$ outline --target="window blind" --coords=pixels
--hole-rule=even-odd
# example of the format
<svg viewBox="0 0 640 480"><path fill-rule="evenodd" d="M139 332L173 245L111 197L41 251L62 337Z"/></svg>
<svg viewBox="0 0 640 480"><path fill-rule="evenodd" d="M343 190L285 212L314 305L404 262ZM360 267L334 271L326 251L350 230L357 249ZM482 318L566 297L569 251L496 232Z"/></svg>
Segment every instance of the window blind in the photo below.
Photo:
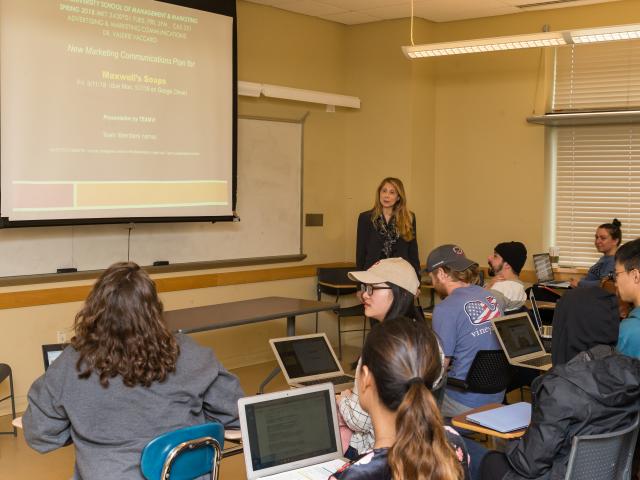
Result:
<svg viewBox="0 0 640 480"><path fill-rule="evenodd" d="M581 266L591 266L600 255L594 248L594 236L597 226L617 218L622 222L623 242L640 237L640 124L625 125L606 125L566 127L555 127L555 197L554 205L555 237L554 244L560 248L560 263Z"/></svg>
<svg viewBox="0 0 640 480"><path fill-rule="evenodd" d="M581 266L591 266L600 255L594 248L594 236L597 226L617 218L622 222L623 242L640 236L640 124L607 124L553 127L554 148L552 160L555 174L552 204L553 208L552 218L554 235L552 243L560 248L560 263ZM552 113L597 112L615 112L638 109L640 105L640 40L565 46L556 49L552 106Z"/></svg>
<svg viewBox="0 0 640 480"><path fill-rule="evenodd" d="M631 40L605 43L573 45L556 48L556 57L552 109L553 113L583 111L605 111L634 109L640 107L640 40Z"/></svg>

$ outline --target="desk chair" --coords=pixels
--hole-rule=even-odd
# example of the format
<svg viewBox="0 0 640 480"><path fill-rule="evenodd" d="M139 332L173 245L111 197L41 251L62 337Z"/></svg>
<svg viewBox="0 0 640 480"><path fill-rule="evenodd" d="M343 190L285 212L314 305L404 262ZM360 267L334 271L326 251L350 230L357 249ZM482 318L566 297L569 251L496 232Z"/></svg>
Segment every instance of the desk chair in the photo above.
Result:
<svg viewBox="0 0 640 480"><path fill-rule="evenodd" d="M615 432L593 435L575 436L572 441L572 445L565 480L630 480L633 456L637 439L640 416L636 415L635 421L631 426Z"/></svg>
<svg viewBox="0 0 640 480"><path fill-rule="evenodd" d="M9 384L10 394L4 398L0 399L0 403L1 402L11 398L12 417L15 421L16 416L15 403L14 387L13 386L12 371L9 365L0 363L0 384L7 378L9 379ZM17 436L17 430L14 426L13 429L9 431L4 431L0 432L0 434L5 434L10 435Z"/></svg>
<svg viewBox="0 0 640 480"><path fill-rule="evenodd" d="M224 427L219 423L206 423L176 430L163 434L150 441L142 452L140 468L144 477L148 480L191 480L209 473L211 480L217 480L219 475L219 467L224 441Z"/></svg>
<svg viewBox="0 0 640 480"><path fill-rule="evenodd" d="M460 389L464 391L486 394L491 394L500 392L506 389L510 382L512 377L512 368L502 350L480 350L476 354L465 379L463 380L450 377L447 378L447 386Z"/></svg>
<svg viewBox="0 0 640 480"><path fill-rule="evenodd" d="M337 268L317 268L317 300L321 300L322 294L335 295L335 303L339 303L340 296L355 293L358 289L358 283L348 278L348 272L353 271L355 267L341 267ZM338 357L342 360L342 342L341 337L342 333L355 332L362 332L363 338L363 345L366 334L366 326L367 320L364 314L364 307L361 303L347 307L340 307L335 311L338 321ZM363 320L362 328L356 328L343 330L341 322L343 317L353 317L356 316L361 316ZM318 333L318 314L316 314L315 332Z"/></svg>

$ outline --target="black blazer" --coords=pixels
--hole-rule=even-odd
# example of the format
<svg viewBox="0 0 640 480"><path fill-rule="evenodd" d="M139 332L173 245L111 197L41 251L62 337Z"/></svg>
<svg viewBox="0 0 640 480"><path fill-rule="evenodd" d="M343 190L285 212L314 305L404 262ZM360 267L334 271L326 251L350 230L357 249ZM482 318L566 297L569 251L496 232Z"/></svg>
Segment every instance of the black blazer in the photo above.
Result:
<svg viewBox="0 0 640 480"><path fill-rule="evenodd" d="M366 270L382 258L383 238L375 229L371 219L373 210L360 213L358 220L357 232L356 263L359 270ZM416 235L416 224L415 215L411 212L413 219L412 226L414 234L414 238L409 242L400 237L394 245L394 249L392 253L392 257L400 257L411 263L420 279L420 271L419 256Z"/></svg>

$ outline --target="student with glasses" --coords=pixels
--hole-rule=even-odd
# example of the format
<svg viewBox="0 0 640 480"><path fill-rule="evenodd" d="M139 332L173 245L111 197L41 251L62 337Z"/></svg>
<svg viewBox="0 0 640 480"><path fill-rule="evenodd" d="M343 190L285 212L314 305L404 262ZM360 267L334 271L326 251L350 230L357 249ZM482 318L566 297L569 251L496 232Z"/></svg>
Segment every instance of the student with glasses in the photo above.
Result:
<svg viewBox="0 0 640 480"><path fill-rule="evenodd" d="M401 258L391 258L378 261L366 271L349 272L349 278L355 281L360 282L365 315L370 318L380 322L400 316L406 316L418 322L424 323L424 318L419 310L415 306L415 299L419 289L419 281L414 268L410 263ZM344 454L349 458L353 458L373 447L374 439L373 427L369 415L363 411L359 403L357 385L353 391L345 390L338 396L338 404L340 412L347 425L353 432L349 448ZM441 374L435 384L440 385L442 378Z"/></svg>
<svg viewBox="0 0 640 480"><path fill-rule="evenodd" d="M618 337L617 350L622 353L640 359L640 238L622 245L615 254L615 267L613 275L621 301L633 303L633 308L625 319L621 322Z"/></svg>

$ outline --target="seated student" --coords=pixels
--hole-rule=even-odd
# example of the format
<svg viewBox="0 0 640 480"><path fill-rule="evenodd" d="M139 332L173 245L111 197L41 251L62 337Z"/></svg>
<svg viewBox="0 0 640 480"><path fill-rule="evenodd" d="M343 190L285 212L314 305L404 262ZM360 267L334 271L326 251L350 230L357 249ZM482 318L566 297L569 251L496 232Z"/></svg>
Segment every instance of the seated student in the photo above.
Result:
<svg viewBox="0 0 640 480"><path fill-rule="evenodd" d="M588 287L569 290L558 301L554 312L553 321L552 347L551 349L553 366L568 362L577 354L597 344L615 346L617 342L620 323L618 300L615 294L609 292L598 286Z"/></svg>
<svg viewBox="0 0 640 480"><path fill-rule="evenodd" d="M618 353L610 346L597 345L589 350L581 353L565 364L557 366L533 382L532 395L535 400L530 424L524 436L508 444L504 452L491 452L485 456L481 468L483 480L549 479L561 479L565 478L573 436L607 433L622 429L632 424L640 407L640 361Z"/></svg>
<svg viewBox="0 0 640 480"><path fill-rule="evenodd" d="M527 297L525 292L524 285L519 276L527 257L527 250L523 243L512 241L501 243L495 246L493 254L488 257L489 273L493 277L490 281L485 283L485 288L495 293L502 299L505 313L512 313L521 309L525 302Z"/></svg>
<svg viewBox="0 0 640 480"><path fill-rule="evenodd" d="M640 238L622 245L617 251L615 257L615 269L614 274L619 296L622 301L632 303L634 307L620 324L617 348L621 353L640 359Z"/></svg>
<svg viewBox="0 0 640 480"><path fill-rule="evenodd" d="M378 261L366 271L349 272L349 278L361 283L362 299L367 317L381 322L388 318L394 318L401 316L413 318L424 323L424 319L414 306L415 298L419 288L419 281L412 265L402 258L391 258ZM350 442L350 448L344 453L348 458L352 458L372 448L374 443L374 433L370 417L364 412L359 404L357 385L351 390L344 390L338 397L338 405L340 413L349 429L353 431ZM443 377L441 373L436 383L436 389Z"/></svg>
<svg viewBox="0 0 640 480"><path fill-rule="evenodd" d="M363 408L371 416L375 433L374 448L355 461L347 464L329 478L340 480L383 480L400 479L423 480L456 480L468 477L468 459L462 439L453 429L444 426L430 388L441 373L441 365L437 339L432 330L423 322L401 317L386 320L371 330L363 349L361 363L356 372L356 379Z"/></svg>
<svg viewBox="0 0 640 480"><path fill-rule="evenodd" d="M490 320L502 316L502 311L494 294L474 284L478 274L478 264L466 258L460 247L451 244L438 247L429 254L426 267L436 292L443 299L433 310L433 328L441 342L446 357L445 368L451 367L447 373L451 377L464 380L476 355L479 350L501 350L500 346L493 331ZM447 387L445 393L441 411L445 417L452 417L474 408L490 403L501 402L505 391L494 394L485 394L461 391Z"/></svg>
<svg viewBox="0 0 640 480"><path fill-rule="evenodd" d="M76 459L74 479L142 479L139 465L141 452L147 443L160 434L182 427L218 420L225 426L239 427L237 401L243 394L238 379L223 368L210 349L201 347L185 335L172 335L163 321L163 308L152 279L135 263L115 263L100 276L75 320L75 335L68 346L44 374L33 383L28 395L29 404L23 418L25 439L31 447L43 454L73 442L75 446Z"/></svg>
<svg viewBox="0 0 640 480"><path fill-rule="evenodd" d="M614 256L622 241L621 222L617 219L613 219L612 223L605 223L600 225L597 229L595 235L595 246L598 251L604 255L589 269L586 276L579 280L571 279L571 285L574 287L599 286L601 280L609 276L614 270Z"/></svg>

